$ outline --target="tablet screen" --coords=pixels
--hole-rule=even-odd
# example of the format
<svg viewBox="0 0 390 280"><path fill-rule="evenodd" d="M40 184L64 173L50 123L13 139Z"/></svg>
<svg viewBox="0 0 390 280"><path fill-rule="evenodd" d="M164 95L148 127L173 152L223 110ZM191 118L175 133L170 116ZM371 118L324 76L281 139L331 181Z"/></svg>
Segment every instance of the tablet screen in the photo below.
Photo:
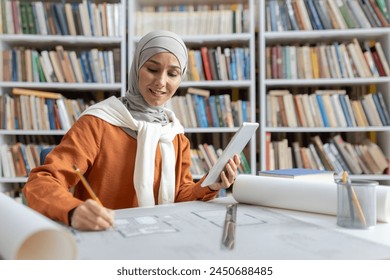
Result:
<svg viewBox="0 0 390 280"><path fill-rule="evenodd" d="M235 154L240 154L255 132L259 125L258 123L254 123L244 122L239 129L232 138L220 157L218 159L214 166L209 171L207 176L200 186L205 187L219 181L221 172L224 170L225 166L231 157L232 158Z"/></svg>

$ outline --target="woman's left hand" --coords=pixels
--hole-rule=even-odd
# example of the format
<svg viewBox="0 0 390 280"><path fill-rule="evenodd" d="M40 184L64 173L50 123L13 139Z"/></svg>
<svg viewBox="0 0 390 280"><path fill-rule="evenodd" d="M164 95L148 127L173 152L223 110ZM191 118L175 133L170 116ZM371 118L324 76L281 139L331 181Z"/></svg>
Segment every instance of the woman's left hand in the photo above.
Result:
<svg viewBox="0 0 390 280"><path fill-rule="evenodd" d="M236 177L238 167L240 164L240 159L237 153L234 157L229 160L225 167L225 170L221 172L221 181L217 183L211 184L213 185L207 186L212 190L217 190L229 188L234 182Z"/></svg>

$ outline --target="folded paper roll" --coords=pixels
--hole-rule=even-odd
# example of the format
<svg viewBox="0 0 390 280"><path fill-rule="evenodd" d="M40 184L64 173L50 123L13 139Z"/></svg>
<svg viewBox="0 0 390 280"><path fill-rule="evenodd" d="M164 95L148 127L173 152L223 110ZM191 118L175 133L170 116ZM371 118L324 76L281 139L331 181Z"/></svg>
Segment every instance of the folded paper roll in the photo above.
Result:
<svg viewBox="0 0 390 280"><path fill-rule="evenodd" d="M305 180L265 176L243 175L239 175L236 179L233 190L233 197L238 202L263 206L280 208L332 215L336 215L337 211L337 186L334 181L324 180ZM377 222L390 222L390 186L383 186L379 185L377 188Z"/></svg>
<svg viewBox="0 0 390 280"><path fill-rule="evenodd" d="M23 259L21 260L34 259L44 260L53 259L58 259L65 260L77 258L77 249L76 242L70 233L65 228L31 209L15 201L11 198L0 192L0 223L1 227L0 234L0 258L13 260L14 259Z"/></svg>

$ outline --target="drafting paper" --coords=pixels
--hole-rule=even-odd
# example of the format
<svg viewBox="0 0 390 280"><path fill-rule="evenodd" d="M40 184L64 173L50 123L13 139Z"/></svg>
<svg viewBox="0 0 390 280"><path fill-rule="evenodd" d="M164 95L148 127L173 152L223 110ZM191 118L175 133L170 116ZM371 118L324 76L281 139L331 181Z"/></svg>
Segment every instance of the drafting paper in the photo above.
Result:
<svg viewBox="0 0 390 280"><path fill-rule="evenodd" d="M264 176L242 175L238 175L234 184L233 191L233 196L238 202L258 205L263 206L280 208L310 212L323 214L336 215L337 211L337 186L334 181L326 180L302 180ZM390 187L378 185L377 187L377 221L382 222L390 222Z"/></svg>
<svg viewBox="0 0 390 280"><path fill-rule="evenodd" d="M338 231L335 218L334 228L320 226L313 223L306 222L281 213L276 209L245 204L238 204L237 209L234 249L228 250L221 247L226 210L226 206L230 201L223 200L216 202L204 202L198 201L169 204L150 207L124 209L116 211L116 226L108 231L94 232L72 231L78 243L80 259L99 259L154 260L159 259L182 260L200 259L211 260L236 259L251 259L263 260L276 259L283 260L298 259L302 260L317 259L390 259L390 246L371 241Z"/></svg>
<svg viewBox="0 0 390 280"><path fill-rule="evenodd" d="M11 198L0 192L0 258L13 260L14 259L41 259L60 259L64 260L71 259L75 259L78 257L76 243L72 235L65 228L35 211L15 201Z"/></svg>

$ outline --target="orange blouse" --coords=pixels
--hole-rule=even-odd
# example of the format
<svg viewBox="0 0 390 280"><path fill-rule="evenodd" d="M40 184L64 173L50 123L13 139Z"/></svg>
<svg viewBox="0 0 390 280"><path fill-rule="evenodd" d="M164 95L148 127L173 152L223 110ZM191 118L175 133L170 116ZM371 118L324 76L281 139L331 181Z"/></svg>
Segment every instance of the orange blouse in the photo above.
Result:
<svg viewBox="0 0 390 280"><path fill-rule="evenodd" d="M126 133L120 127L114 126L95 116L85 115L80 118L64 136L61 142L46 158L44 165L34 168L31 172L23 190L28 206L52 219L68 224L68 212L90 197L73 169L73 165L77 166L84 175L104 206L111 209L119 209L137 207L138 203L133 182L137 141ZM175 202L181 202L195 200L211 200L219 193L199 186L204 178L195 183L190 172L190 142L184 134L179 134L174 138L173 143L176 154L176 167ZM158 200L158 194L161 176L161 152L157 146L154 170L154 194L156 205ZM74 187L73 193L69 190Z"/></svg>

